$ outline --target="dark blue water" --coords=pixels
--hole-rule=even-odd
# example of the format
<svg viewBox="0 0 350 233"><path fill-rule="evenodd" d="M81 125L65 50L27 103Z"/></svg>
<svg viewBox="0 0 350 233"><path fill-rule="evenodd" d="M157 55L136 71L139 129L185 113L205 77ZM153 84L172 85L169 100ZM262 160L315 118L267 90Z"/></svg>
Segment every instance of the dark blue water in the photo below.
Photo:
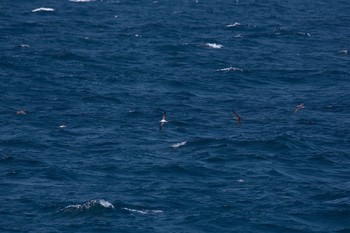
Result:
<svg viewBox="0 0 350 233"><path fill-rule="evenodd" d="M1 0L0 5L0 188L0 232L280 232L296 232L341 233L350 232L350 54L350 3L346 0L327 1L303 0L284 1L226 0L213 1L197 0L139 0L102 0L79 2L64 0ZM168 123L158 130L163 111L167 112ZM233 117L233 110L242 118L240 128ZM306 107L295 111L295 107L302 103Z"/></svg>

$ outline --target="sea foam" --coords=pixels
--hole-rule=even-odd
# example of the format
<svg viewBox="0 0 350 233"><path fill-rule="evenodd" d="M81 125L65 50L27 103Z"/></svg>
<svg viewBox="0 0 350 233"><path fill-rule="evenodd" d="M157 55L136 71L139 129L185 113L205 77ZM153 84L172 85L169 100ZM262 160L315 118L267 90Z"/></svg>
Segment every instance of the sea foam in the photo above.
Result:
<svg viewBox="0 0 350 233"><path fill-rule="evenodd" d="M241 25L240 23L236 22L233 24L229 24L225 26L229 28L232 27L237 27Z"/></svg>
<svg viewBox="0 0 350 233"><path fill-rule="evenodd" d="M93 2L96 0L70 0L68 1L75 2Z"/></svg>
<svg viewBox="0 0 350 233"><path fill-rule="evenodd" d="M161 210L141 210L126 208L121 208L124 210L131 212L133 212L141 214L152 214L163 213L163 211Z"/></svg>
<svg viewBox="0 0 350 233"><path fill-rule="evenodd" d="M349 52L349 50L345 49L341 50L337 53L342 54L348 54Z"/></svg>
<svg viewBox="0 0 350 233"><path fill-rule="evenodd" d="M59 211L62 212L82 212L86 211L90 209L102 207L102 208L106 208L113 209L115 208L112 203L102 199L94 199L82 204L77 204L69 205Z"/></svg>
<svg viewBox="0 0 350 233"><path fill-rule="evenodd" d="M23 48L28 48L31 47L27 44L20 44L20 47Z"/></svg>
<svg viewBox="0 0 350 233"><path fill-rule="evenodd" d="M225 72L232 71L236 71L243 72L244 70L240 68L232 67L233 66L229 67L216 70L219 71L227 71Z"/></svg>
<svg viewBox="0 0 350 233"><path fill-rule="evenodd" d="M300 35L302 35L310 37L312 35L310 33L304 32L298 32L295 34Z"/></svg>
<svg viewBox="0 0 350 233"><path fill-rule="evenodd" d="M211 47L209 48L219 49L223 48L223 45L214 43L206 43L206 46Z"/></svg>
<svg viewBox="0 0 350 233"><path fill-rule="evenodd" d="M172 148L177 148L185 145L188 143L186 141L182 141L184 142L176 143L171 145Z"/></svg>

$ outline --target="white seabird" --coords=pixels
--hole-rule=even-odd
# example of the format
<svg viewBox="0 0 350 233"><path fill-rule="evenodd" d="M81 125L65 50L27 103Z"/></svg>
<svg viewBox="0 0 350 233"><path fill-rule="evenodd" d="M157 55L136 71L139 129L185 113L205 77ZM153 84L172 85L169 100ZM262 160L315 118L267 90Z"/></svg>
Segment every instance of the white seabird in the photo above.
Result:
<svg viewBox="0 0 350 233"><path fill-rule="evenodd" d="M163 112L163 114L162 119L158 122L160 122L159 130L161 130L164 125L164 124L168 122L166 119L166 112Z"/></svg>

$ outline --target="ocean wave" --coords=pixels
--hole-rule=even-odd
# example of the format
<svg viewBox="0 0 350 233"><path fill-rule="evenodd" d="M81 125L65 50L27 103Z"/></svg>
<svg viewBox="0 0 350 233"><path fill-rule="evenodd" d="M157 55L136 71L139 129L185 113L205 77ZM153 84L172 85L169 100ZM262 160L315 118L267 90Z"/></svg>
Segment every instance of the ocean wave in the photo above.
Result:
<svg viewBox="0 0 350 233"><path fill-rule="evenodd" d="M302 35L310 37L312 35L310 33L304 32L298 32L295 34L300 35Z"/></svg>
<svg viewBox="0 0 350 233"><path fill-rule="evenodd" d="M96 0L70 0L68 1L75 2L93 2Z"/></svg>
<svg viewBox="0 0 350 233"><path fill-rule="evenodd" d="M142 209L142 210L127 208L122 208L122 209L127 211L129 212L143 214L155 214L162 213L165 211L159 210L152 210Z"/></svg>
<svg viewBox="0 0 350 233"><path fill-rule="evenodd" d="M327 201L324 203L331 204L342 205L347 206L345 205L350 206L350 197L341 197L343 198L338 198L333 200Z"/></svg>
<svg viewBox="0 0 350 233"><path fill-rule="evenodd" d="M82 204L77 204L69 205L60 210L59 212L67 212L74 213L85 212L90 210L99 209L113 209L115 208L113 204L105 200L101 199L94 199Z"/></svg>
<svg viewBox="0 0 350 233"><path fill-rule="evenodd" d="M187 141L182 141L184 142L176 143L171 145L172 148L177 148L183 146L187 144Z"/></svg>
<svg viewBox="0 0 350 233"><path fill-rule="evenodd" d="M0 157L0 163L3 162L7 162L15 159L13 158L15 157L8 155L4 155Z"/></svg>
<svg viewBox="0 0 350 233"><path fill-rule="evenodd" d="M30 45L26 44L20 44L19 46L22 48L30 48Z"/></svg>
<svg viewBox="0 0 350 233"><path fill-rule="evenodd" d="M56 10L52 8L48 8L42 7L41 8L37 8L32 10L32 12L42 12L40 11L47 12L52 12Z"/></svg>
<svg viewBox="0 0 350 233"><path fill-rule="evenodd" d="M61 125L57 126L60 128L66 128L67 126L67 124L63 124Z"/></svg>
<svg viewBox="0 0 350 233"><path fill-rule="evenodd" d="M196 147L215 148L222 148L227 147L227 145L231 143L230 139L224 138L219 138L201 137L195 137L197 138L193 138L190 142L190 145Z"/></svg>
<svg viewBox="0 0 350 233"><path fill-rule="evenodd" d="M205 45L210 48L216 49L220 49L223 48L223 45L214 43L206 43Z"/></svg>
<svg viewBox="0 0 350 233"><path fill-rule="evenodd" d="M226 25L227 28L234 27L235 27L241 26L241 24L237 22L233 23L235 24L230 24Z"/></svg>
<svg viewBox="0 0 350 233"><path fill-rule="evenodd" d="M243 72L244 70L240 68L232 67L233 66L229 67L216 70L219 71L227 71L225 72L230 71L238 71Z"/></svg>
<svg viewBox="0 0 350 233"><path fill-rule="evenodd" d="M338 51L339 54L344 54L345 55L349 54L349 50L345 49Z"/></svg>
<svg viewBox="0 0 350 233"><path fill-rule="evenodd" d="M47 164L43 161L32 157L22 156L4 155L1 157L0 158L0 163L3 162L10 162L16 164L16 166L28 166L33 167L42 166L46 166ZM21 142L14 142L15 144L18 143L18 144Z"/></svg>

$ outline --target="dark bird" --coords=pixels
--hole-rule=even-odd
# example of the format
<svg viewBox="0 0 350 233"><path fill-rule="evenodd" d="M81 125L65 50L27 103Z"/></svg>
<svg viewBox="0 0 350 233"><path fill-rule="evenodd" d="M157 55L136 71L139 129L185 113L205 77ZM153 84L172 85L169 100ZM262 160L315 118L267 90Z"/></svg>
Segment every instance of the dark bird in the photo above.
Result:
<svg viewBox="0 0 350 233"><path fill-rule="evenodd" d="M241 123L241 117L234 111L233 110L233 115L235 120L236 120L239 127L240 127Z"/></svg>
<svg viewBox="0 0 350 233"><path fill-rule="evenodd" d="M166 119L166 112L163 112L163 114L162 119L158 122L160 122L159 130L161 130L164 125L164 124L168 122Z"/></svg>

